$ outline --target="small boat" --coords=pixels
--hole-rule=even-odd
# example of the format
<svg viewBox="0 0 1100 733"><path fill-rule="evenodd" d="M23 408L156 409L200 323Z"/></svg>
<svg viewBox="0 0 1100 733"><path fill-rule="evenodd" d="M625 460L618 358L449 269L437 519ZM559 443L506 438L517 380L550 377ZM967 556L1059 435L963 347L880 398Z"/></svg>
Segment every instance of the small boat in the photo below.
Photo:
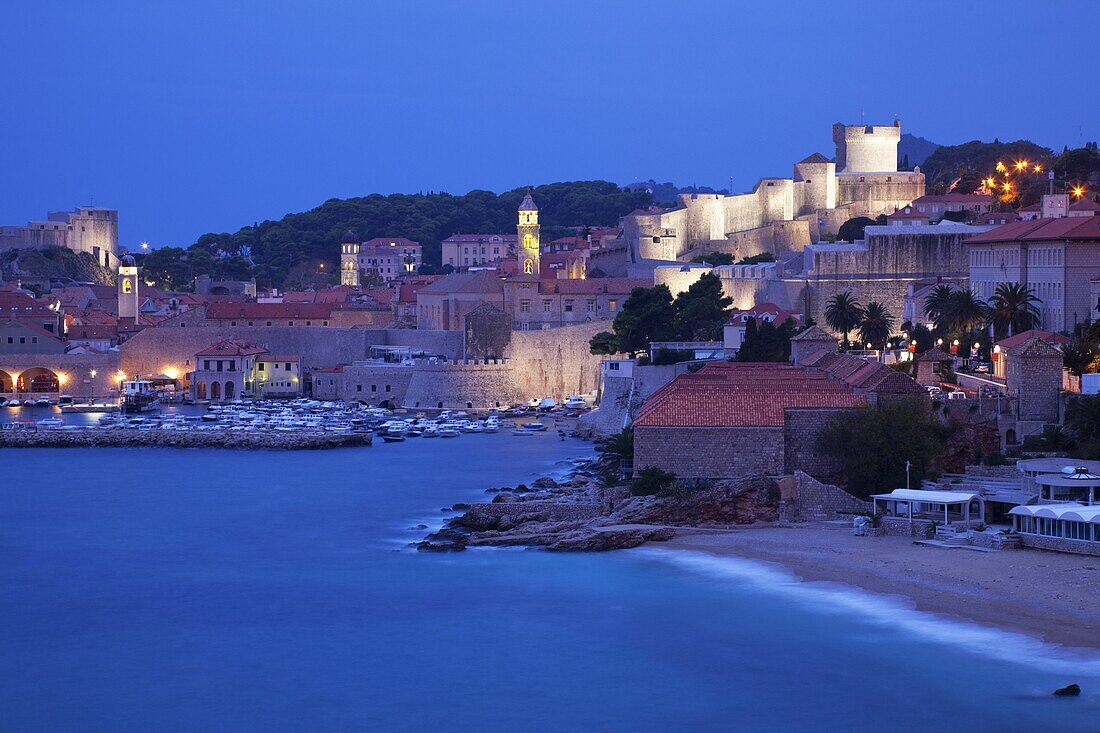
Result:
<svg viewBox="0 0 1100 733"><path fill-rule="evenodd" d="M449 438L458 437L460 433L458 430L451 428L443 428L438 431L439 437Z"/></svg>
<svg viewBox="0 0 1100 733"><path fill-rule="evenodd" d="M524 430L534 432L543 431L547 431L547 426L540 422L534 421L532 422L525 423L521 426Z"/></svg>
<svg viewBox="0 0 1100 733"><path fill-rule="evenodd" d="M574 395L567 398L563 404L564 408L573 410L578 409L584 409L588 407L587 403L581 395Z"/></svg>
<svg viewBox="0 0 1100 733"><path fill-rule="evenodd" d="M390 433L385 433L381 436L385 442L401 442L405 440L405 434L402 432L394 432Z"/></svg>
<svg viewBox="0 0 1100 733"><path fill-rule="evenodd" d="M37 425L42 428L52 429L60 427L65 423L59 418L47 418L37 422Z"/></svg>
<svg viewBox="0 0 1100 733"><path fill-rule="evenodd" d="M533 434L533 432L528 430L519 429L511 430L512 435L521 436L528 436Z"/></svg>
<svg viewBox="0 0 1100 733"><path fill-rule="evenodd" d="M34 402L29 399L27 399L23 401L22 405L26 407L30 407L34 406Z"/></svg>
<svg viewBox="0 0 1100 733"><path fill-rule="evenodd" d="M74 400L71 395L60 395L58 399L58 405L60 406L73 404Z"/></svg>
<svg viewBox="0 0 1100 733"><path fill-rule="evenodd" d="M40 407L47 407L51 405L51 403L49 399L45 397L41 397L34 401L34 405Z"/></svg>

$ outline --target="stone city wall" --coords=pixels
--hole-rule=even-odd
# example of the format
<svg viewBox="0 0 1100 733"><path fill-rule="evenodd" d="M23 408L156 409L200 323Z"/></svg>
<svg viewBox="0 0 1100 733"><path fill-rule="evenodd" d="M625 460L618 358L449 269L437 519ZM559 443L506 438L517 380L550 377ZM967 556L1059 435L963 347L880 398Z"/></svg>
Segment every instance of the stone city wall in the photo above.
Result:
<svg viewBox="0 0 1100 733"><path fill-rule="evenodd" d="M911 523L907 517L891 517L881 516L880 521L883 534L887 536L894 536L911 537L919 539L925 539L930 531L934 531L935 522L931 520L914 518Z"/></svg>
<svg viewBox="0 0 1100 733"><path fill-rule="evenodd" d="M588 436L606 436L617 432L630 425L632 417L652 393L669 382L678 374L687 373L688 362L681 364L633 367L633 377L615 377L605 374L601 388L598 408L582 415L578 422L578 432Z"/></svg>
<svg viewBox="0 0 1100 733"><path fill-rule="evenodd" d="M515 393L524 398L548 396L558 399L577 394L595 393L599 389L603 357L591 354L588 343L596 333L610 329L610 322L603 321L534 331L514 331L505 356L514 370L513 383Z"/></svg>
<svg viewBox="0 0 1100 733"><path fill-rule="evenodd" d="M420 364L410 367L409 383L401 406L408 408L483 409L495 407L506 407L526 400L526 396L518 392L515 386L513 365L500 361L487 362L452 362L445 364Z"/></svg>
<svg viewBox="0 0 1100 733"><path fill-rule="evenodd" d="M873 507L871 502L863 501L834 485L823 483L802 471L795 471L797 511L798 518L805 521L820 521L833 519L840 515L860 514L872 511Z"/></svg>
<svg viewBox="0 0 1100 733"><path fill-rule="evenodd" d="M119 357L117 352L81 355L77 354L7 354L0 356L0 370L10 378L13 388L17 385L19 376L30 369L41 368L50 370L58 376L60 394L65 394L80 398L105 397L118 388ZM20 397L39 393L20 393ZM14 396L14 392L2 394ZM51 393L50 398L58 396Z"/></svg>
<svg viewBox="0 0 1100 733"><path fill-rule="evenodd" d="M784 438L782 428L774 427L702 428L637 426L635 432L634 473L646 467L655 466L683 478L734 478L755 475L778 475L783 473Z"/></svg>

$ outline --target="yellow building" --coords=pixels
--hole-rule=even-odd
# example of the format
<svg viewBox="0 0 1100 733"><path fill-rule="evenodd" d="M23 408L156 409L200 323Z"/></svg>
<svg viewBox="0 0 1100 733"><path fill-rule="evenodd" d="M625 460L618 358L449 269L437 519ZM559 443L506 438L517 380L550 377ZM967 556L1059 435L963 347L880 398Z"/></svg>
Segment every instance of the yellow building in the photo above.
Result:
<svg viewBox="0 0 1100 733"><path fill-rule="evenodd" d="M301 356L263 354L256 357L251 372L253 393L256 398L296 397L302 394L301 370Z"/></svg>
<svg viewBox="0 0 1100 733"><path fill-rule="evenodd" d="M517 250L520 274L538 277L540 261L540 227L538 217L538 209L529 192L524 198L519 208L518 213L517 239L518 243Z"/></svg>
<svg viewBox="0 0 1100 733"><path fill-rule="evenodd" d="M360 285L358 258L360 247L357 235L350 230L341 237L341 263L340 267L341 277L341 285L356 287Z"/></svg>

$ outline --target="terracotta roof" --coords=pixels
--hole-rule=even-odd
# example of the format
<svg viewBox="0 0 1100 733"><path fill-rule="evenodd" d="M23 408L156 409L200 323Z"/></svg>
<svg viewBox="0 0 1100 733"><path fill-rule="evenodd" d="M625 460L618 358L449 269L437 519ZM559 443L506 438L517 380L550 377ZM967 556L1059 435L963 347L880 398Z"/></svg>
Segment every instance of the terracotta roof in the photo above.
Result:
<svg viewBox="0 0 1100 733"><path fill-rule="evenodd" d="M1069 211L1100 211L1100 203L1093 199L1089 198L1083 198L1069 206Z"/></svg>
<svg viewBox="0 0 1100 733"><path fill-rule="evenodd" d="M1071 343L1072 339L1063 335L1038 329L1031 329L998 341L996 345L1004 349L1011 348L1022 344L1032 338L1038 338L1048 343L1057 344L1064 344Z"/></svg>
<svg viewBox="0 0 1100 733"><path fill-rule="evenodd" d="M242 356L246 356L266 353L267 349L242 341L230 339L224 339L196 353L196 357Z"/></svg>
<svg viewBox="0 0 1100 733"><path fill-rule="evenodd" d="M403 237L375 237L361 244L365 246L382 247L421 247L420 243Z"/></svg>
<svg viewBox="0 0 1100 733"><path fill-rule="evenodd" d="M530 193L527 193L521 203L518 210L521 211L539 211Z"/></svg>
<svg viewBox="0 0 1100 733"><path fill-rule="evenodd" d="M929 218L927 214L919 212L914 206L905 206L886 216L887 220L903 220L916 219L925 220Z"/></svg>
<svg viewBox="0 0 1100 733"><path fill-rule="evenodd" d="M1032 357L1036 356L1056 358L1060 359L1063 358L1063 352L1052 344L1039 337L1032 336L1022 343L1015 345L1007 350L1015 357L1026 356Z"/></svg>
<svg viewBox="0 0 1100 733"><path fill-rule="evenodd" d="M1092 217L1066 217L1054 219L1040 219L1009 223L971 237L966 240L967 244L1025 241L1066 240L1100 240L1100 216Z"/></svg>
<svg viewBox="0 0 1100 733"><path fill-rule="evenodd" d="M456 243L460 244L477 243L488 243L491 238L495 238L502 243L507 244L514 244L517 240L517 233L505 234L453 234L442 241L445 243Z"/></svg>
<svg viewBox="0 0 1100 733"><path fill-rule="evenodd" d="M806 157L799 163L827 163L832 162L818 151Z"/></svg>
<svg viewBox="0 0 1100 733"><path fill-rule="evenodd" d="M954 357L947 353L937 347L932 347L921 353L916 355L915 360L918 361L932 361L936 362L951 361Z"/></svg>
<svg viewBox="0 0 1100 733"><path fill-rule="evenodd" d="M222 320L235 318L276 319L290 319L294 318L309 319L326 319L330 317L334 307L333 303L213 303L208 306L206 317L212 320Z"/></svg>
<svg viewBox="0 0 1100 733"><path fill-rule="evenodd" d="M284 292L282 298L284 304L289 303L335 303L347 301L356 291L352 286L342 285L320 290L298 291L290 291Z"/></svg>
<svg viewBox="0 0 1100 733"><path fill-rule="evenodd" d="M791 341L823 341L827 340L833 342L837 341L836 337L815 325L792 337Z"/></svg>
<svg viewBox="0 0 1100 733"><path fill-rule="evenodd" d="M38 325L30 322L12 320L8 320L2 324L5 328L13 326L22 328L56 341L61 341L62 339Z"/></svg>
<svg viewBox="0 0 1100 733"><path fill-rule="evenodd" d="M853 408L867 405L866 399L842 383L825 379L809 371L788 365L770 364L738 364L727 367L709 366L695 374L678 376L651 396L642 407L634 423L636 427L659 426L686 427L782 427L787 409Z"/></svg>
<svg viewBox="0 0 1100 733"><path fill-rule="evenodd" d="M726 324L739 326L745 325L750 318L762 321L763 316L770 316L769 320L777 324L782 324L789 317L797 322L801 322L802 314L787 310L771 302L756 303L749 309L738 311L733 311Z"/></svg>
<svg viewBox="0 0 1100 733"><path fill-rule="evenodd" d="M297 362L301 360L301 355L276 355L264 354L257 357L256 361L269 362Z"/></svg>
<svg viewBox="0 0 1100 733"><path fill-rule="evenodd" d="M489 293L494 294L503 292L503 283L495 273L487 271L478 271L470 273L457 273L446 276L436 282L420 289L419 293L449 294L454 293Z"/></svg>

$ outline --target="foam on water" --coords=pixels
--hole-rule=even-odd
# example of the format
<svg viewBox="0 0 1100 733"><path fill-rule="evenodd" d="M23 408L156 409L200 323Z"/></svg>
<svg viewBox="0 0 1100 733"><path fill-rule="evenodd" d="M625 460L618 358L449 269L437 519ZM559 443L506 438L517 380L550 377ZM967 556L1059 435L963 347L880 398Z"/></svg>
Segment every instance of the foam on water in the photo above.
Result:
<svg viewBox="0 0 1100 733"><path fill-rule="evenodd" d="M643 548L637 554L721 581L736 582L739 589L748 586L761 592L783 597L820 612L847 615L856 614L868 623L901 631L922 639L961 648L970 653L1001 661L1028 666L1043 672L1100 678L1100 651L1067 648L1022 634L917 610L912 604L899 597L877 594L839 583L802 581L791 572L743 558L718 557L704 552Z"/></svg>

